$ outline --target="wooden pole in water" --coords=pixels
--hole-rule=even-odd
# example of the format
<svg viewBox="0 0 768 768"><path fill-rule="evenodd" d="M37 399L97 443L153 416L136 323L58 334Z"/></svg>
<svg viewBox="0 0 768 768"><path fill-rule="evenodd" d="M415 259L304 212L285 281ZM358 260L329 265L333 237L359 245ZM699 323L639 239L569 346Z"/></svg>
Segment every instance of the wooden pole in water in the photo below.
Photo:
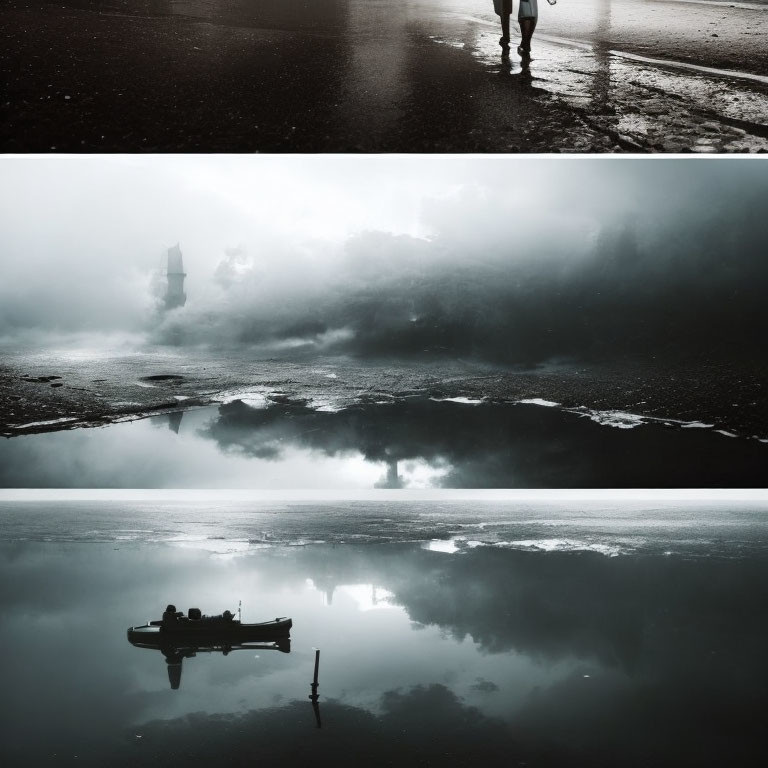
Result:
<svg viewBox="0 0 768 768"><path fill-rule="evenodd" d="M320 650L315 648L315 656L313 680L311 684L311 694L308 698L311 700L316 720L316 724L318 728L321 728L321 722L319 708L319 700L318 689L319 685L318 680Z"/></svg>
<svg viewBox="0 0 768 768"><path fill-rule="evenodd" d="M315 653L314 674L312 686L316 689L318 686L318 676L319 666L320 650L316 648Z"/></svg>

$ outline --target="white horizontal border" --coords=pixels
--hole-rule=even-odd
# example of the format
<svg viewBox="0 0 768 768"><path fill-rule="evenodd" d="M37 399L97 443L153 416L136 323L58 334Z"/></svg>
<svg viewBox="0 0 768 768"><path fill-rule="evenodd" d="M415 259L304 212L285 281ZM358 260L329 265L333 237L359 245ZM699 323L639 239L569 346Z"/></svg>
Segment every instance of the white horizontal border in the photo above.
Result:
<svg viewBox="0 0 768 768"><path fill-rule="evenodd" d="M336 490L168 489L43 489L21 488L17 489L0 489L0 502L36 502L114 501L135 502L208 502L225 501L282 502L427 501L441 502L462 501L541 503L604 502L678 503L683 502L714 503L739 503L768 504L768 489L487 489L438 489L410 490L406 489Z"/></svg>
<svg viewBox="0 0 768 768"><path fill-rule="evenodd" d="M0 155L0 162L60 161L65 162L85 161L97 164L107 161L118 162L127 167L141 167L164 161L198 158L224 158L257 164L262 158L280 159L286 163L322 163L327 161L356 163L381 162L397 159L452 161L458 163L475 160L536 163L534 162L591 161L605 162L635 160L662 162L671 159L690 161L723 162L737 160L755 162L768 162L768 155L761 153L738 152L726 153L653 153L611 152L595 153L573 152L529 154L525 153L412 153L403 152L355 154L349 153L286 154L266 153L229 153L225 154L205 153L190 154L168 153L136 154L102 153L94 154L49 152L45 153L8 153Z"/></svg>

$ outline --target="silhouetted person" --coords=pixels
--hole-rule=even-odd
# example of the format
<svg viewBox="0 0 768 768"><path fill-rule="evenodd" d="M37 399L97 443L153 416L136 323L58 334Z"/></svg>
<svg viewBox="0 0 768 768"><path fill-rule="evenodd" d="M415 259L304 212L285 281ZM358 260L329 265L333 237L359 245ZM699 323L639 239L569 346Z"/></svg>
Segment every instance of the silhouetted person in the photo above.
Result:
<svg viewBox="0 0 768 768"><path fill-rule="evenodd" d="M530 59L531 39L537 23L538 13L537 0L521 0L518 12L518 21L521 32L521 43L517 49L519 55L524 59ZM499 41L504 55L508 54L510 45L510 18L512 11L512 0L494 0L494 8L501 21L502 31L502 36Z"/></svg>
<svg viewBox="0 0 768 768"><path fill-rule="evenodd" d="M537 23L538 17L538 13L537 0L521 0L519 7L518 18L518 22L520 27L522 40L517 49L518 54L524 59L529 59L531 52L531 39Z"/></svg>
<svg viewBox="0 0 768 768"><path fill-rule="evenodd" d="M166 609L162 616L162 621L164 626L175 625L180 617L183 616L183 612L178 612L174 604L169 604Z"/></svg>
<svg viewBox="0 0 768 768"><path fill-rule="evenodd" d="M512 10L512 0L494 0L494 9L501 21L502 31L502 36L499 41L503 53L508 55L510 44L510 18Z"/></svg>

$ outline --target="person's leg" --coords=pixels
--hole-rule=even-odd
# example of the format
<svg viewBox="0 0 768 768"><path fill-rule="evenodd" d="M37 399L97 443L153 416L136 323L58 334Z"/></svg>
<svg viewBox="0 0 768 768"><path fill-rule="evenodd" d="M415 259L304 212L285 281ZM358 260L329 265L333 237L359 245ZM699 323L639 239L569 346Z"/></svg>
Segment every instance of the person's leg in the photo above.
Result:
<svg viewBox="0 0 768 768"><path fill-rule="evenodd" d="M512 0L502 0L499 4L500 17L502 29L502 36L500 39L499 44L506 50L508 50L510 41L510 19L512 11Z"/></svg>
<svg viewBox="0 0 768 768"><path fill-rule="evenodd" d="M525 52L530 53L531 47L531 41L537 22L537 18L528 18L519 20L519 22L521 33L521 47Z"/></svg>
<svg viewBox="0 0 768 768"><path fill-rule="evenodd" d="M518 16L518 21L521 32L521 43L518 49L518 53L522 56L530 56L531 44L531 40L537 23L538 13L537 0L528 0L525 4L521 3ZM526 16L520 16L525 12Z"/></svg>

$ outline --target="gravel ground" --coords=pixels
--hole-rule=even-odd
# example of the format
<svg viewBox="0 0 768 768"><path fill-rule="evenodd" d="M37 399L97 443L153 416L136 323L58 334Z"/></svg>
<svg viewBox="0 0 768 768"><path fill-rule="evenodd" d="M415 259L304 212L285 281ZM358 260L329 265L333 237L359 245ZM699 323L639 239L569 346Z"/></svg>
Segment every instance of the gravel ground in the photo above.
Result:
<svg viewBox="0 0 768 768"><path fill-rule="evenodd" d="M570 407L584 406L596 410L620 410L641 415L706 422L744 437L768 438L768 409L765 396L768 371L762 363L677 362L632 360L584 365L552 365L529 370L502 370L476 362L438 361L418 365L392 361L371 363L337 358L310 362L250 359L242 355L212 357L201 354L183 355L155 349L148 353L86 359L61 353L5 355L0 371L0 435L10 436L107 423L211 403L223 395L247 392L281 393L289 397L336 399L345 402L422 394L431 396L505 399L542 398Z"/></svg>

